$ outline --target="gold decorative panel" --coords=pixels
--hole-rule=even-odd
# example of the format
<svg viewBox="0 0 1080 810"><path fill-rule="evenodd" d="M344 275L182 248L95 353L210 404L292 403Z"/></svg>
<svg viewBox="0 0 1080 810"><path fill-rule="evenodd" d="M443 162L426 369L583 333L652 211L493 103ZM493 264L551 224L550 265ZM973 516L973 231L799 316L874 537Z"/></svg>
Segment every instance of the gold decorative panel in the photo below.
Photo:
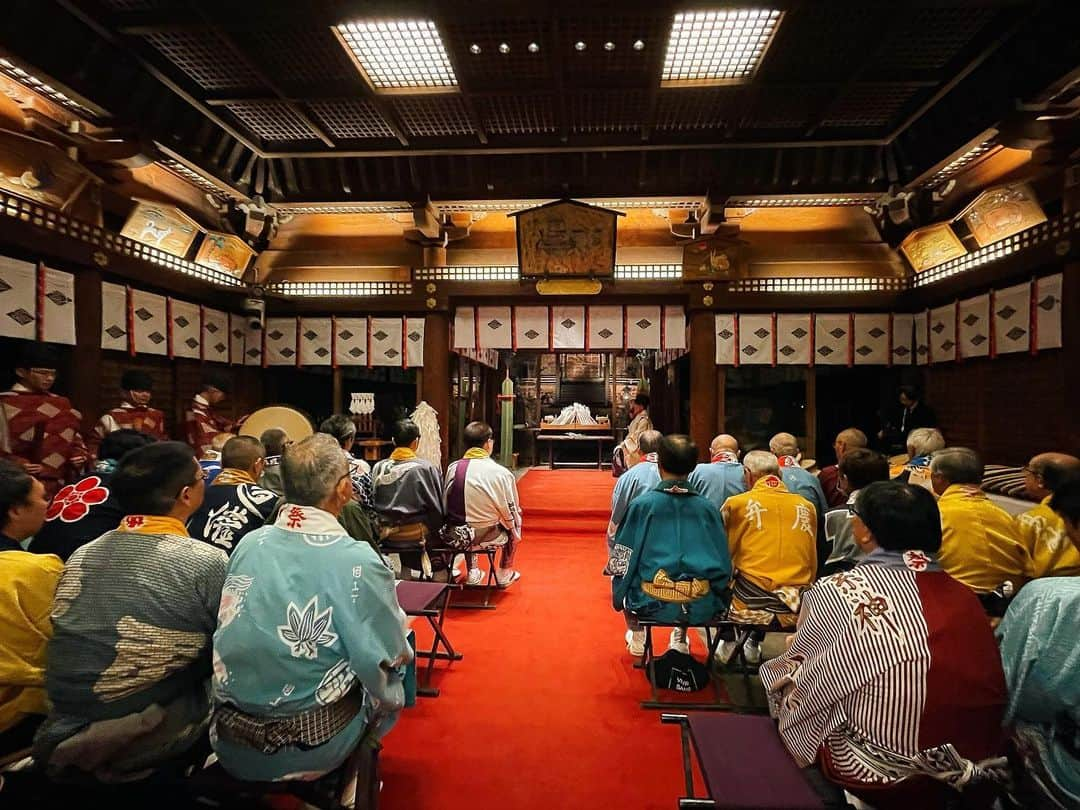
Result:
<svg viewBox="0 0 1080 810"><path fill-rule="evenodd" d="M243 275L251 259L256 253L243 240L232 234L209 231L205 236L199 248L194 261L201 265L223 271L239 277Z"/></svg>
<svg viewBox="0 0 1080 810"><path fill-rule="evenodd" d="M709 236L686 243L683 251L682 276L684 281L712 281L742 278L747 277L746 243L731 233L718 232Z"/></svg>
<svg viewBox="0 0 1080 810"><path fill-rule="evenodd" d="M1014 184L989 189L978 196L958 217L965 222L980 247L984 247L1046 221L1046 216L1028 184Z"/></svg>
<svg viewBox="0 0 1080 810"><path fill-rule="evenodd" d="M966 254L967 250L948 223L936 223L912 231L900 245L900 249L916 273L938 266L950 260Z"/></svg>
<svg viewBox="0 0 1080 810"><path fill-rule="evenodd" d="M202 230L196 222L175 207L138 199L137 204L121 231L122 235L170 254L184 258L196 237Z"/></svg>
<svg viewBox="0 0 1080 810"><path fill-rule="evenodd" d="M615 257L617 212L574 201L567 200L536 207L512 214L517 218L517 244L521 277L540 276L585 277L610 276L614 273Z"/></svg>

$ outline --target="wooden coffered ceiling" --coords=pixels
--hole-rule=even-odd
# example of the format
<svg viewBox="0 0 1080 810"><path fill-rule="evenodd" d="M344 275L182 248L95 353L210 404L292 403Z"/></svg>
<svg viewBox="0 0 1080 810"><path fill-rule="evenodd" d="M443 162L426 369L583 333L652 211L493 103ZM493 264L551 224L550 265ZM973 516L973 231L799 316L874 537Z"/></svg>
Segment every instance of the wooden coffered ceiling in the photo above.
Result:
<svg viewBox="0 0 1080 810"><path fill-rule="evenodd" d="M0 48L102 111L97 121L223 186L279 204L522 198L594 197L869 194L912 181L1014 110L1015 100L1032 98L1076 66L1076 30L1060 18L1060 4L1000 0L933 2L782 0L766 4L784 14L756 75L742 84L664 88L659 79L674 15L701 3L647 2L417 2L177 0L7 0ZM386 94L367 84L332 28L355 18L429 19L436 24L459 85L453 92ZM749 5L718 1L703 8L736 8Z"/></svg>

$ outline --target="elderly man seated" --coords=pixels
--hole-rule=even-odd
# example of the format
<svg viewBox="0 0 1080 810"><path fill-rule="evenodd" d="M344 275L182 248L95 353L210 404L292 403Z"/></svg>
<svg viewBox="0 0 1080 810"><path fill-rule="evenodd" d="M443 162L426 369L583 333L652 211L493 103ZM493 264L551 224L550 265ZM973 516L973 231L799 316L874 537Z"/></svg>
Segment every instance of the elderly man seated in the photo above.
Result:
<svg viewBox="0 0 1080 810"><path fill-rule="evenodd" d="M875 482L858 492L852 530L864 557L854 569L822 579L804 594L799 626L786 652L761 666L761 675L785 746L801 767L817 766L827 778L874 807L944 807L952 788L921 776L929 771L952 772L949 782L971 773L970 766L1002 752L1001 722L1006 695L1001 665L991 630L976 597L940 569L934 556L942 541L940 518L933 497L923 489L893 481Z"/></svg>
<svg viewBox="0 0 1080 810"><path fill-rule="evenodd" d="M780 477L780 463L773 454L763 451L751 451L743 460L748 491L728 499L721 512L727 535L732 563L736 572L730 614L734 622L759 626L745 637L743 648L746 660L752 664L760 661L760 642L764 637L763 627L778 624L782 627L793 627L798 614L802 591L814 581L817 568L816 529L818 522L815 505L797 493L790 491ZM737 639L729 632L717 652L722 663L727 663L737 648Z"/></svg>
<svg viewBox="0 0 1080 810"><path fill-rule="evenodd" d="M1041 500L1040 504L1015 518L1017 533L1033 558L1033 577L1075 576L1080 574L1080 550L1067 540L1064 521L1049 505L1052 496L1066 480L1080 475L1080 461L1077 457L1060 453L1045 453L1034 456L1025 469L1025 489L1027 494Z"/></svg>
<svg viewBox="0 0 1080 810"><path fill-rule="evenodd" d="M222 470L206 489L203 504L187 524L191 536L217 546L230 553L247 533L263 526L275 511L279 496L257 484L265 465L264 448L259 440L249 436L239 436L231 439L222 450Z"/></svg>
<svg viewBox="0 0 1080 810"><path fill-rule="evenodd" d="M935 428L916 428L908 434L906 441L908 460L891 468L890 475L904 482L922 486L932 491L932 485L930 481L930 460L932 455L945 448L945 441L941 431Z"/></svg>
<svg viewBox="0 0 1080 810"><path fill-rule="evenodd" d="M429 461L418 457L416 451L421 438L418 426L412 420L400 420L394 425L393 440L395 448L389 458L377 462L371 471L373 506L379 520L379 536L383 549L389 553L400 552L403 568L421 568L425 576L431 577L433 569L446 573L448 561L444 554L429 555L429 547L439 544L439 534L443 524L443 483L441 470Z"/></svg>
<svg viewBox="0 0 1080 810"><path fill-rule="evenodd" d="M612 583L614 609L625 612L629 628L625 638L631 655L640 656L644 651L645 633L636 621L643 618L670 623L701 624L715 617L727 606L731 565L723 525L714 506L694 491L686 480L697 460L697 449L687 436L675 435L662 438L657 452L661 483L632 502L617 533L608 566L614 575Z"/></svg>
<svg viewBox="0 0 1080 810"><path fill-rule="evenodd" d="M820 471L818 477L826 499L828 508L833 509L844 505L848 501L849 493L842 489L840 479L841 475L839 464L847 453L854 450L867 448L868 444L867 436L860 430L856 428L847 428L838 434L834 443L833 447L837 460L836 464L827 466Z"/></svg>
<svg viewBox="0 0 1080 810"><path fill-rule="evenodd" d="M472 547L502 547L501 558L495 576L497 586L505 588L520 578L520 572L512 567L517 546L521 539L522 518L515 478L511 472L490 457L494 444L492 427L483 422L471 422L464 428L463 436L466 449L463 458L451 464L446 472L444 495L445 512L449 527L466 527L472 534ZM468 585L481 585L485 575L478 566L478 554L468 552Z"/></svg>
<svg viewBox="0 0 1080 810"><path fill-rule="evenodd" d="M123 779L183 754L204 733L208 719L211 641L228 560L224 551L189 537L184 524L201 505L204 494L204 474L189 446L175 441L151 444L125 455L110 482L126 514L119 527L73 552L57 587L52 614L53 636L48 645L46 684L51 711L34 740L34 759L54 771L76 768L105 778Z"/></svg>
<svg viewBox="0 0 1080 810"><path fill-rule="evenodd" d="M645 430L638 438L638 445L642 460L618 478L612 496L611 515L607 531L608 552L610 554L618 528L624 518L630 503L640 495L656 486L661 481L657 461L657 454L662 435L658 430Z"/></svg>
<svg viewBox="0 0 1080 810"><path fill-rule="evenodd" d="M210 739L225 770L244 780L314 779L339 767L366 737L376 739L390 729L404 703L403 666L412 658L390 568L369 545L348 538L336 517L353 493L349 470L339 445L330 437L318 433L289 448L282 461L286 500L275 523L248 534L233 553L223 587L213 652L214 714Z"/></svg>
<svg viewBox="0 0 1080 810"><path fill-rule="evenodd" d="M770 441L770 452L776 456L780 467L780 476L788 491L802 496L813 504L816 511L818 541L824 543L824 516L829 507L822 485L817 476L802 467L800 462L802 457L796 438L791 433L778 433Z"/></svg>
<svg viewBox="0 0 1080 810"><path fill-rule="evenodd" d="M739 459L739 446L735 437L728 434L722 434L715 437L710 445L710 462L698 464L688 478L689 483L700 494L720 509L728 497L744 492L746 488L743 469Z"/></svg>
<svg viewBox="0 0 1080 810"><path fill-rule="evenodd" d="M889 467L887 459L878 452L860 447L845 453L839 464L839 489L848 494L845 506L828 511L825 518L826 536L832 548L824 567L825 573L830 574L853 567L861 558L861 553L855 541L853 533L852 509L859 491L873 482L889 480Z"/></svg>
<svg viewBox="0 0 1080 810"><path fill-rule="evenodd" d="M353 484L353 497L374 521L375 517L372 502L370 467L364 460L355 457L352 452L356 436L356 424L348 415L338 414L328 418L320 424L319 432L332 436L337 441L348 464Z"/></svg>
<svg viewBox="0 0 1080 810"><path fill-rule="evenodd" d="M943 537L939 559L944 571L980 594L988 594L1002 587L1005 582L1011 582L1014 589L1018 589L1032 576L1032 561L1028 550L1021 540L1011 516L991 501L980 487L984 470L980 457L971 449L956 446L935 453L930 463L931 481L934 492L940 496L938 503L942 523Z"/></svg>

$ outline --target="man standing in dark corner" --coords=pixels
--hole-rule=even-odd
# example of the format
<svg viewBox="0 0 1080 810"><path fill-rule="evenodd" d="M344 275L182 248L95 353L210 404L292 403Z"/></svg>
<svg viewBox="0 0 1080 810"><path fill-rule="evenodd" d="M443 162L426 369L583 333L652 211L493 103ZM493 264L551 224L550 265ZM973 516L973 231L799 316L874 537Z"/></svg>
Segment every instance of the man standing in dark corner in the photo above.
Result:
<svg viewBox="0 0 1080 810"><path fill-rule="evenodd" d="M887 413L883 421L883 428L877 435L889 453L899 453L904 451L906 437L913 430L919 428L933 428L938 426L937 416L930 406L922 402L922 393L919 386L911 384L900 385L898 398L899 408Z"/></svg>

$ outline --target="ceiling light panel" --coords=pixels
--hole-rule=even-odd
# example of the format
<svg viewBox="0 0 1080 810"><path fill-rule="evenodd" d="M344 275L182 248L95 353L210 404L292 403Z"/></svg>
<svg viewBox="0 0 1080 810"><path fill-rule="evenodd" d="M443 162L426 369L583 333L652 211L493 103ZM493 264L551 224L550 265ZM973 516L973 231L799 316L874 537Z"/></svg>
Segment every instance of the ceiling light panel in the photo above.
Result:
<svg viewBox="0 0 1080 810"><path fill-rule="evenodd" d="M782 12L766 9L727 9L723 10L683 12L675 15L666 52L662 76L662 85L694 84L747 81L754 75L781 20Z"/></svg>
<svg viewBox="0 0 1080 810"><path fill-rule="evenodd" d="M335 30L374 88L383 91L451 91L457 88L457 79L438 30L431 20L361 20L338 25Z"/></svg>

